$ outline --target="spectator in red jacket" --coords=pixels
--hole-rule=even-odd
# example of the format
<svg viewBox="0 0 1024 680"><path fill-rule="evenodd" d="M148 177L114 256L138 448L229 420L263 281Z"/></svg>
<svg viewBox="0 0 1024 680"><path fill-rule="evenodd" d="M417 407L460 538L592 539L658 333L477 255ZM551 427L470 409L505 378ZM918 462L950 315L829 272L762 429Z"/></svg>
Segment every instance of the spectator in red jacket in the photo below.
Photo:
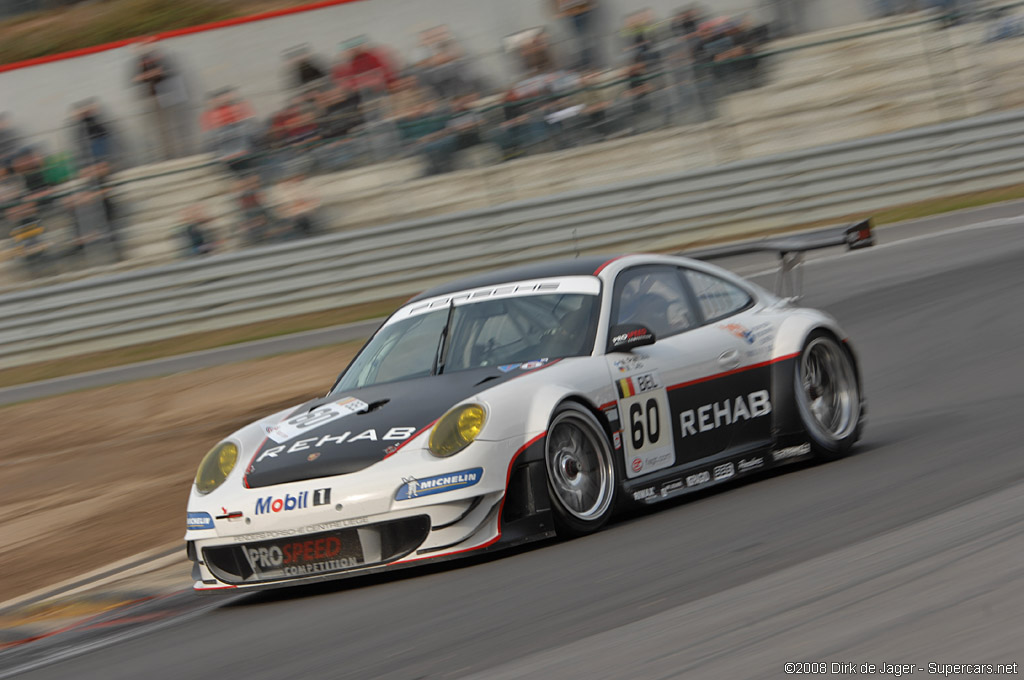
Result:
<svg viewBox="0 0 1024 680"><path fill-rule="evenodd" d="M247 102L230 89L215 92L211 97L207 108L201 116L201 124L206 148L216 156L218 160L226 164L233 172L240 173L247 171L252 163L253 110Z"/></svg>
<svg viewBox="0 0 1024 680"><path fill-rule="evenodd" d="M334 80L348 89L362 92L383 93L393 85L398 76L392 60L382 48L374 47L367 42L365 36L360 36L342 44L343 53L332 71Z"/></svg>

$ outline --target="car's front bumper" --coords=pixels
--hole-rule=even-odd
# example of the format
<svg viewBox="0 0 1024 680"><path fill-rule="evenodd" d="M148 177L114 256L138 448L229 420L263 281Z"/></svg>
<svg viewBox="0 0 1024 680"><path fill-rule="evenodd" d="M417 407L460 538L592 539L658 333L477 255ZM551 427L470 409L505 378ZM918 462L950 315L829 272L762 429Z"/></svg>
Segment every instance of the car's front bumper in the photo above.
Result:
<svg viewBox="0 0 1024 680"><path fill-rule="evenodd" d="M470 467L450 474L419 478L419 488L409 493L404 478L389 471L391 459L360 475L313 480L270 488L237 490L229 494L239 511L229 518L231 507L220 507L225 516L214 514L207 528L187 531L188 554L193 561L194 590L203 591L237 588L264 588L365 574L510 545L553 535L542 459L543 439L536 435L517 448L508 441L478 447L476 454L460 459ZM212 512L213 497L189 505L189 511ZM427 486L432 479L452 482L448 491ZM462 474L478 473L477 481L468 484ZM505 460L493 465L497 448L505 454ZM379 479L367 484L371 474ZM460 468L449 464L441 469ZM490 456L491 466L483 463Z"/></svg>
<svg viewBox="0 0 1024 680"><path fill-rule="evenodd" d="M341 577L484 548L500 539L499 515L504 494L499 492L374 516L319 522L293 528L224 537L204 538L190 542L189 553L195 564L193 572L196 590L268 586Z"/></svg>

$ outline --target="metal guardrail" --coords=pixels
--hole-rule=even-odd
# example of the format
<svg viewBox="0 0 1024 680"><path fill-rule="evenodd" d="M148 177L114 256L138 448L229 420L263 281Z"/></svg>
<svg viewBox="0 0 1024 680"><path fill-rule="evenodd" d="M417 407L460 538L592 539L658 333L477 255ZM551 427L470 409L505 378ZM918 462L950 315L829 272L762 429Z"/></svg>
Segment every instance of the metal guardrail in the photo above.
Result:
<svg viewBox="0 0 1024 680"><path fill-rule="evenodd" d="M673 249L713 239L766 231L790 225L868 213L879 208L947 194L1024 182L1024 109L665 176L436 217L408 221L90 279L0 295L0 367L295 315L413 293L436 281L487 268L585 252Z"/></svg>

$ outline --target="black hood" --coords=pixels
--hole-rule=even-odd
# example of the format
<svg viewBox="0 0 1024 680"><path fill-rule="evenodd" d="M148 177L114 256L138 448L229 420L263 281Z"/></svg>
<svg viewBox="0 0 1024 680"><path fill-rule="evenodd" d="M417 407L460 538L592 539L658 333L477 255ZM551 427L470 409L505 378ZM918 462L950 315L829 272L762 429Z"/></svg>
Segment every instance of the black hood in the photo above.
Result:
<svg viewBox="0 0 1024 680"><path fill-rule="evenodd" d="M261 444L247 471L245 479L248 487L253 488L357 472L382 460L404 442L437 419L455 404L483 390L556 362L552 361L536 367L527 364L525 369L519 365L474 369L366 387L314 400L302 405L282 421L288 421L320 407L354 398L366 404L368 408L310 428L286 440L279 434L275 442L270 436Z"/></svg>

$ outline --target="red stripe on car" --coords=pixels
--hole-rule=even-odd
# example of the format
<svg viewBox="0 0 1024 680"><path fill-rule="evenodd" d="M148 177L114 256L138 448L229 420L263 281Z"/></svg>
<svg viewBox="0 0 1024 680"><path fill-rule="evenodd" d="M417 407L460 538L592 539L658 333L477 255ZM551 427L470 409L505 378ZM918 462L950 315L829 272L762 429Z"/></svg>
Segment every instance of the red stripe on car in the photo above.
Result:
<svg viewBox="0 0 1024 680"><path fill-rule="evenodd" d="M800 353L796 353L780 357L766 361L712 375L673 385L667 387L666 390L674 390L736 374L746 371L767 366L776 363L797 357Z"/></svg>
<svg viewBox="0 0 1024 680"><path fill-rule="evenodd" d="M501 527L501 517L505 501L508 496L504 496L499 507L498 514L498 529L497 536L481 545L452 552L444 553L437 555L426 556L400 562L397 564L407 564L409 563L466 553L486 548L494 544L500 540L502 534ZM511 460L508 467L506 477L506 492L510 480L513 467L519 456L535 443L546 435L546 430L534 437L516 451Z"/></svg>

